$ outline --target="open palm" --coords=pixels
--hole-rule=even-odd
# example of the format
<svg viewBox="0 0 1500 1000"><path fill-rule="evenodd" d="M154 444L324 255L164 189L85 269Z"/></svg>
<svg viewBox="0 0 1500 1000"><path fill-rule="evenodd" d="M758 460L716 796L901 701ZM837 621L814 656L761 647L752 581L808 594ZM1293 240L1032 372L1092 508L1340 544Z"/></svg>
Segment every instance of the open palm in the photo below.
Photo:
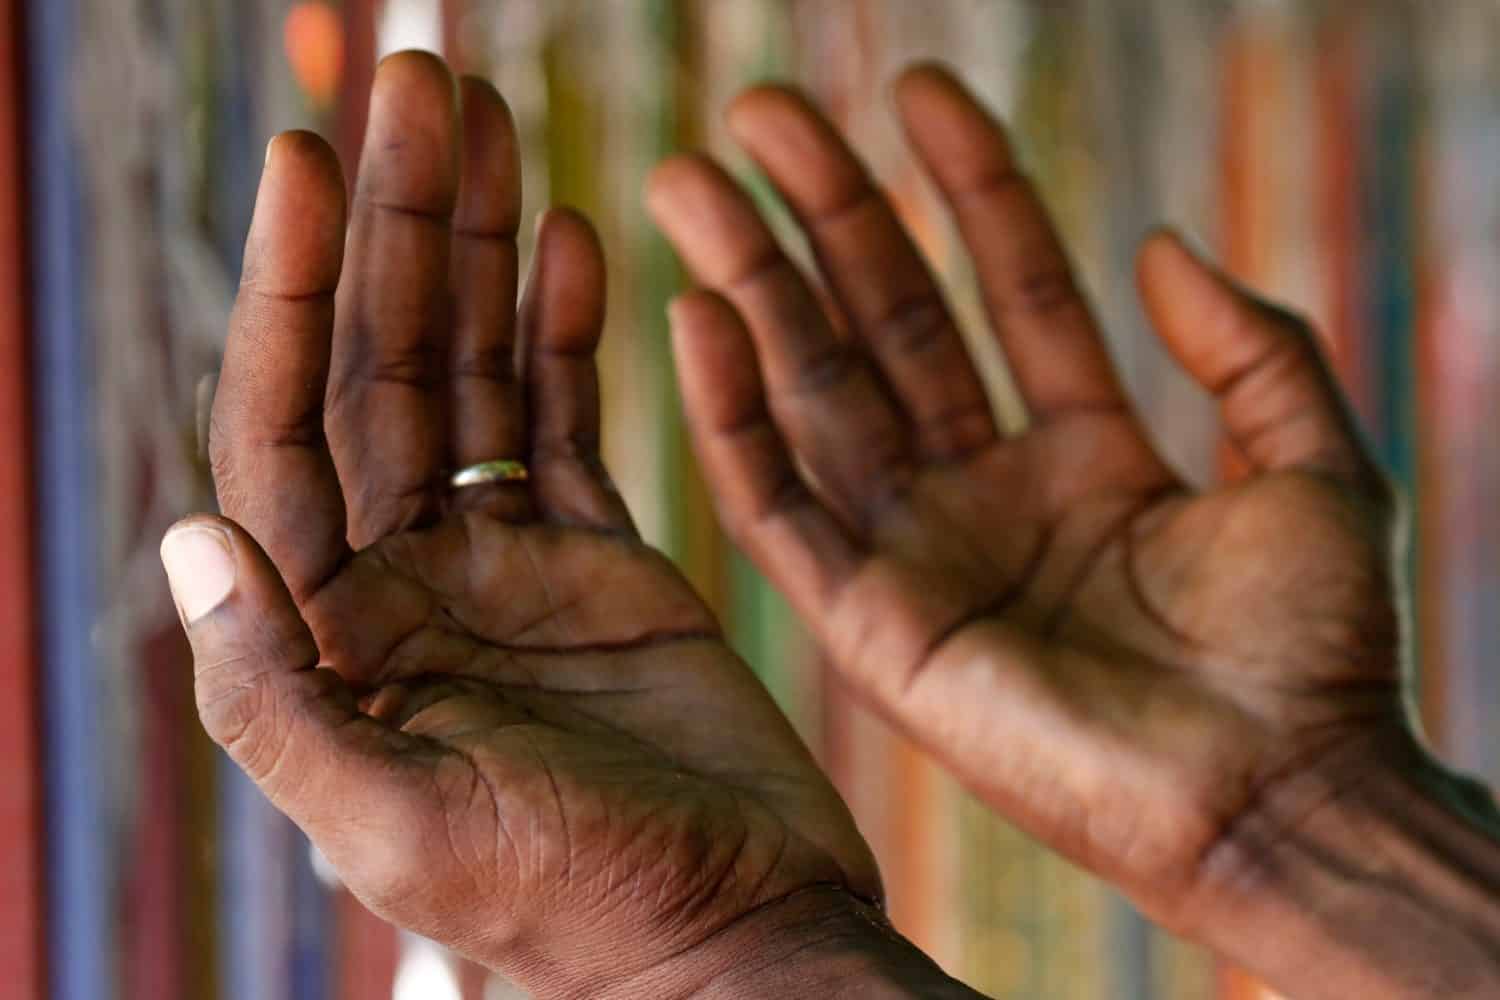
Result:
<svg viewBox="0 0 1500 1000"><path fill-rule="evenodd" d="M1387 484L1365 455L1311 336L1298 322L1251 299L1193 257L1174 236L1156 235L1141 253L1142 289L1157 329L1178 359L1219 400L1227 431L1250 475L1205 494L1190 489L1158 456L1124 395L1040 201L1013 161L1003 132L945 71L928 68L907 73L896 92L907 135L953 209L1031 421L1025 433L1003 434L935 281L883 195L837 133L798 93L774 87L752 90L730 109L730 128L798 215L832 296L835 319L730 177L709 159L683 156L660 167L648 196L655 214L704 288L675 304L674 329L684 392L699 451L729 531L799 608L853 688L955 770L969 786L1041 839L1117 882L1156 917L1186 930L1233 905L1264 859L1253 845L1274 842L1339 790L1333 760L1383 743L1408 748L1393 575L1395 510Z"/></svg>
<svg viewBox="0 0 1500 1000"><path fill-rule="evenodd" d="M214 411L210 447L223 518L194 517L173 530L163 554L179 582L227 552L233 568L231 591L177 596L196 651L199 711L208 730L322 849L353 891L383 915L507 972L541 995L635 995L664 988L673 962L757 910L811 888L877 900L878 874L844 807L749 669L726 647L712 616L669 562L640 542L598 459L598 388L593 356L603 318L603 264L594 234L576 214L552 212L542 226L528 299L516 320L516 226L520 207L514 130L501 100L486 84L466 79L459 99L445 66L410 53L382 64L373 98L370 132L348 226L338 162L322 140L298 132L279 137L269 154ZM503 457L528 461L531 480L449 489L452 468Z"/></svg>

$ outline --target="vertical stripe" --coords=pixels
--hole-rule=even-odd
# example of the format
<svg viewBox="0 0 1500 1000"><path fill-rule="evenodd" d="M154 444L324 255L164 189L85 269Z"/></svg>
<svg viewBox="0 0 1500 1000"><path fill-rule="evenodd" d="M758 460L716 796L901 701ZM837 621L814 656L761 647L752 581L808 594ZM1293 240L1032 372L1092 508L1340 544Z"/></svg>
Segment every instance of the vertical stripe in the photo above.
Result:
<svg viewBox="0 0 1500 1000"><path fill-rule="evenodd" d="M33 508L29 331L25 160L25 110L23 103L24 2L11 0L0 7L0 203L0 554L0 680L0 858L8 859L0 871L0 980L17 1000L44 1000L43 952L44 832L39 718L40 706L35 616L33 535L37 513Z"/></svg>
<svg viewBox="0 0 1500 1000"><path fill-rule="evenodd" d="M88 264L83 233L81 154L72 131L72 62L75 51L73 5L67 2L30 5L29 45L31 146L31 230L34 236L34 354L39 506L38 559L41 596L41 640L45 700L50 954L64 957L50 969L55 1000L109 1000L117 994L109 916L112 900L100 762L104 757L95 654L89 641L97 610L96 444L92 424L94 376L86 317Z"/></svg>

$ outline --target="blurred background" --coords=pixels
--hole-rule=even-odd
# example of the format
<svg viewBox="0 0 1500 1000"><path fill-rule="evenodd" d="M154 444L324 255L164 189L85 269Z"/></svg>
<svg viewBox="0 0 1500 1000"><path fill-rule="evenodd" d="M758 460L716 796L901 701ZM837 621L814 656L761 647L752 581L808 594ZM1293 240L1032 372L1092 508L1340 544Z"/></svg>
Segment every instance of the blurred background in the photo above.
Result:
<svg viewBox="0 0 1500 1000"><path fill-rule="evenodd" d="M952 972L997 998L1255 998L1256 985L1154 929L1120 899L990 815L833 686L787 609L721 538L684 443L662 310L682 275L639 205L643 173L666 152L696 146L725 155L786 228L784 216L725 140L717 111L741 85L770 76L801 82L859 144L948 282L1007 421L1019 418L950 226L895 136L885 90L893 70L919 56L951 62L1007 120L1070 242L1123 370L1169 455L1198 482L1221 473L1218 433L1208 402L1169 364L1144 327L1130 277L1133 248L1152 223L1176 223L1243 280L1313 316L1377 447L1412 497L1415 658L1429 732L1454 762L1500 780L1500 669L1488 662L1500 640L1500 60L1500 4L1490 2L1208 0L6 0L0 18L0 930L0 993L22 1000L491 1000L519 996L505 984L380 924L329 879L303 839L207 743L193 715L189 664L155 554L166 525L213 502L195 443L196 384L218 364L264 144L276 130L311 126L331 138L353 168L377 55L409 46L442 51L460 70L490 75L512 103L524 137L528 213L564 201L594 215L611 256L611 326L605 351L608 455L645 533L679 560L722 612L735 639L836 778L882 860L895 921Z"/></svg>

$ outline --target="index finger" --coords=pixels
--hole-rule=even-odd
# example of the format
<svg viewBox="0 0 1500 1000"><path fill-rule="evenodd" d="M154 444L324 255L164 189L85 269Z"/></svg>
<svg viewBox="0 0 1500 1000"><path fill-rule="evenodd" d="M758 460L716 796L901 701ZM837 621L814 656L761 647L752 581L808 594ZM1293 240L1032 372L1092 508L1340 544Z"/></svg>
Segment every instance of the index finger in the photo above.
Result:
<svg viewBox="0 0 1500 1000"><path fill-rule="evenodd" d="M243 525L268 553L299 603L337 571L349 554L345 539L345 507L323 429L324 389L328 375L334 315L334 295L342 267L346 210L342 174L335 154L321 138L303 131L278 135L269 148L246 251L242 281L231 319L225 357L210 418L209 449L217 493L223 513Z"/></svg>

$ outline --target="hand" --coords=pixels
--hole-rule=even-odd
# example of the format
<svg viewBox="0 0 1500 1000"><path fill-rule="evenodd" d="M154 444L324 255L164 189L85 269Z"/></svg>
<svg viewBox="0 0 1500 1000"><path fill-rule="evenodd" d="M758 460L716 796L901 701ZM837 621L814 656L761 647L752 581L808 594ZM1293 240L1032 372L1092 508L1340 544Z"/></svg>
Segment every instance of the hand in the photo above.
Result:
<svg viewBox="0 0 1500 1000"><path fill-rule="evenodd" d="M1227 436L1251 472L1237 483L1193 491L1161 459L1125 396L1041 202L1016 165L1003 132L950 75L927 67L906 73L894 94L907 137L951 207L977 270L989 316L1031 416L1024 433L1002 433L937 284L882 193L832 127L799 94L772 86L748 91L729 110L729 129L780 192L804 228L834 304L833 317L726 172L705 158L681 157L658 168L647 197L654 214L702 286L676 302L672 318L683 391L700 458L730 533L794 604L853 689L952 768L968 786L1035 836L1120 885L1155 918L1269 969L1243 918L1286 873L1275 868L1282 842L1298 843L1315 812L1368 779L1377 759L1425 766L1408 721L1396 568L1401 552L1394 494L1366 453L1306 325L1246 295L1164 233L1149 239L1140 256L1141 288L1156 330L1181 364L1218 400Z"/></svg>
<svg viewBox="0 0 1500 1000"><path fill-rule="evenodd" d="M351 890L378 913L507 973L539 996L682 996L808 951L806 932L852 940L881 924L878 873L845 808L749 669L726 647L714 618L667 560L641 543L600 462L598 381L593 357L604 314L604 268L595 234L578 215L556 210L541 227L527 301L515 316L520 173L510 115L489 85L467 78L459 91L439 60L409 53L383 63L373 93L370 129L348 226L339 163L319 138L294 132L278 137L269 152L212 418L211 457L224 518L198 516L173 527L162 551L195 653L197 701L206 729L325 853ZM530 483L448 489L450 469L493 458L525 459Z"/></svg>

